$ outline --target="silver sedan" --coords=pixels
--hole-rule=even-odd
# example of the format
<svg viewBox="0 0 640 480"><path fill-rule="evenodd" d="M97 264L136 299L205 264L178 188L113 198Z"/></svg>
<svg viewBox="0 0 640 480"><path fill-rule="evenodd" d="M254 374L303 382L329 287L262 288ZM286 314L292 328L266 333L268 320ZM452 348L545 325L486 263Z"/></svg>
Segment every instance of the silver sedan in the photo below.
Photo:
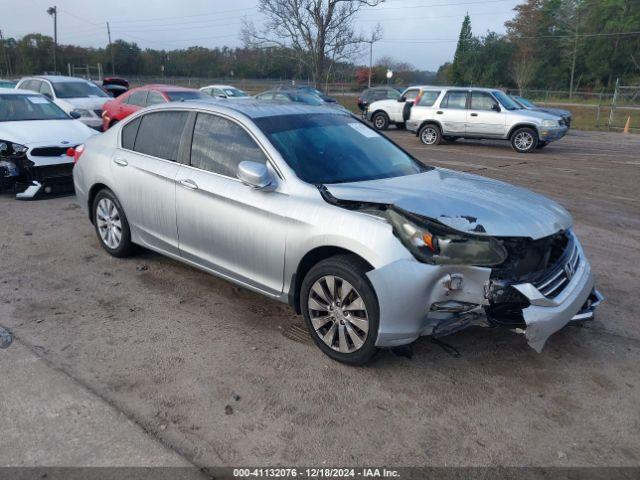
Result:
<svg viewBox="0 0 640 480"><path fill-rule="evenodd" d="M500 326L524 334L530 345L539 351L549 336L571 321L589 319L602 298L596 290L590 266L572 229L572 219L561 206L537 194L486 178L425 166L385 137L349 115L325 107L247 102L172 103L143 109L77 149L74 179L79 202L86 210L105 251L119 258L134 253L135 243L291 305L303 317L317 346L333 359L355 365L368 361L379 348L409 344L422 335L445 336L472 325Z"/></svg>

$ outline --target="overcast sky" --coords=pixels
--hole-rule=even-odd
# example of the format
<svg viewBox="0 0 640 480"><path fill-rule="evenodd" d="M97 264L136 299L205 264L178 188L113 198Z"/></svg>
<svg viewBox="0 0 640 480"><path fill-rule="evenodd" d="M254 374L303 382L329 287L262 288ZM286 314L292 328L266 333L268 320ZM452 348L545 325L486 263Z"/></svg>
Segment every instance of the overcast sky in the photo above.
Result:
<svg viewBox="0 0 640 480"><path fill-rule="evenodd" d="M196 45L208 47L241 45L239 34L241 19L245 16L259 25L261 17L256 8L257 0L181 0L177 1L145 0L0 0L0 27L5 37L19 37L28 33L37 32L53 35L53 21L46 11L49 6L58 5L58 43L86 46L103 47L107 44L106 21L110 22L113 40L120 38L137 43L141 48L172 49ZM378 7L363 9L356 22L356 29L364 34L371 31L379 21L383 29L383 40L374 45L374 60L388 54L399 60L408 62L421 69L435 70L443 63L452 59L464 12L470 13L474 34L482 34L489 30L504 32L504 22L513 16L513 7L523 0L388 0ZM363 52L362 57L354 59L357 63L368 64L368 53Z"/></svg>

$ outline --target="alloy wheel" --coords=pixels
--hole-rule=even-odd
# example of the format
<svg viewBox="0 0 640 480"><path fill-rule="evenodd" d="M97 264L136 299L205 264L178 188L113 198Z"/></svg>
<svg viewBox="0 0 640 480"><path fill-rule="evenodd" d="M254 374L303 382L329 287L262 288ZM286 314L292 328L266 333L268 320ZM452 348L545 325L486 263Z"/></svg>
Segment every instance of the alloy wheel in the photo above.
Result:
<svg viewBox="0 0 640 480"><path fill-rule="evenodd" d="M530 149L534 142L534 137L528 132L524 131L518 133L514 139L514 143L517 149L521 151L525 151Z"/></svg>
<svg viewBox="0 0 640 480"><path fill-rule="evenodd" d="M374 126L379 129L383 128L385 123L385 120L383 116L381 115L377 115L374 120Z"/></svg>
<svg viewBox="0 0 640 480"><path fill-rule="evenodd" d="M307 303L310 319L316 334L324 343L332 349L342 353L351 353L360 349L367 339L369 328L369 322L366 306L360 294L349 282L337 276L326 275L315 281L310 290Z"/></svg>
<svg viewBox="0 0 640 480"><path fill-rule="evenodd" d="M434 127L425 127L421 133L421 137L422 143L429 145L431 145L435 143L437 139L437 133Z"/></svg>
<svg viewBox="0 0 640 480"><path fill-rule="evenodd" d="M102 240L110 249L114 250L119 247L122 237L122 223L119 212L114 202L108 198L102 198L98 203L96 209L96 220L99 233Z"/></svg>

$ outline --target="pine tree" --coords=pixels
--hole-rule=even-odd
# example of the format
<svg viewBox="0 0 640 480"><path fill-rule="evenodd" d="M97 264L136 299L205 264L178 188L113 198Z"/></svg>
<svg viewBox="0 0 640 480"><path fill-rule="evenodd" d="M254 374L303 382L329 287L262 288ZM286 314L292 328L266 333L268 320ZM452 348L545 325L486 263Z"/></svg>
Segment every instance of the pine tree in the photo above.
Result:
<svg viewBox="0 0 640 480"><path fill-rule="evenodd" d="M472 64L473 56L473 47L474 41L472 33L470 17L467 12L463 21L456 50L451 68L451 80L454 85L466 85L470 84L473 78Z"/></svg>

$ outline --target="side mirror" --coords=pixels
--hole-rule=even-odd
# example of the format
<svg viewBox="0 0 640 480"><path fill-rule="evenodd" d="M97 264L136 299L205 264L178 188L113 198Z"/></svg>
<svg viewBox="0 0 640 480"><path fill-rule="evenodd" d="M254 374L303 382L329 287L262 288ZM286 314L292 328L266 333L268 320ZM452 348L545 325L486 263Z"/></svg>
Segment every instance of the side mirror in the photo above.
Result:
<svg viewBox="0 0 640 480"><path fill-rule="evenodd" d="M238 165L237 174L238 179L243 183L253 188L260 189L265 189L273 184L273 180L269 171L266 165L261 163L250 161L243 161Z"/></svg>
<svg viewBox="0 0 640 480"><path fill-rule="evenodd" d="M81 115L78 111L74 110L69 113L69 116L74 119L78 119L82 116Z"/></svg>
<svg viewBox="0 0 640 480"><path fill-rule="evenodd" d="M500 106L497 104L493 104L491 108L491 110L496 112L500 112L501 110Z"/></svg>

